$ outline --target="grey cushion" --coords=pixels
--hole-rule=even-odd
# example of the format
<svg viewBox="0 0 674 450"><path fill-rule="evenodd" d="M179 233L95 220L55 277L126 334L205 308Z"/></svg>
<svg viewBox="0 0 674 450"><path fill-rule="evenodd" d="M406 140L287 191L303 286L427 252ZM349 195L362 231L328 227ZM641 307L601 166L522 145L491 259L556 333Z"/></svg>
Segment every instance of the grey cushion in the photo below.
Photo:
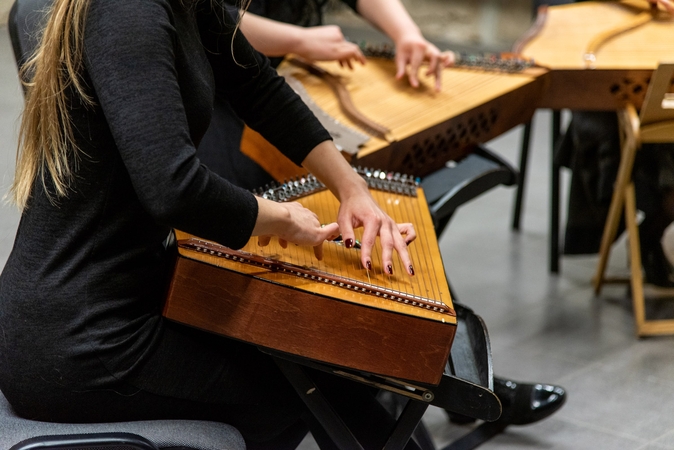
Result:
<svg viewBox="0 0 674 450"><path fill-rule="evenodd" d="M184 447L196 450L245 450L245 443L239 432L232 426L216 422L181 420L167 420L90 424L64 424L34 421L21 418L16 415L5 398L0 393L0 449L7 449L24 440L38 436L112 432L122 432L136 434L145 438L160 448Z"/></svg>

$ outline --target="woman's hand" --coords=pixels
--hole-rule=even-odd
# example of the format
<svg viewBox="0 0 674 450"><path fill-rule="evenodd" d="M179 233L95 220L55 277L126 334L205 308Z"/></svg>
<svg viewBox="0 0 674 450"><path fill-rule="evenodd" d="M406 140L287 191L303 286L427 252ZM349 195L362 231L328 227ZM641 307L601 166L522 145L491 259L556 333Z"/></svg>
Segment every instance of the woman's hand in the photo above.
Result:
<svg viewBox="0 0 674 450"><path fill-rule="evenodd" d="M426 76L435 76L435 87L436 91L440 91L442 78L442 69L453 65L455 58L453 53L448 51L442 52L434 45L426 40L421 34L412 30L402 35L395 41L396 51L395 59L397 72L396 73L396 79L400 79L407 75L411 86L417 88L419 85L419 78L418 73L422 64L427 64Z"/></svg>
<svg viewBox="0 0 674 450"><path fill-rule="evenodd" d="M295 244L314 247L314 253L317 259L321 260L323 256L323 241L333 239L339 235L339 228L336 222L323 226L318 219L317 215L296 202L278 203L258 197L256 197L258 204L258 217L252 235L258 237L258 245L264 246L268 245L272 236L277 236L282 247L286 248L288 242Z"/></svg>
<svg viewBox="0 0 674 450"><path fill-rule="evenodd" d="M671 0L648 0L651 5L659 5L663 7L663 8L671 13L674 13L674 2Z"/></svg>
<svg viewBox="0 0 674 450"><path fill-rule="evenodd" d="M353 169L335 147L332 141L325 141L314 148L304 160L303 165L329 188L341 203L337 220L344 244L351 248L355 243L354 228L363 227L363 233L361 241L361 264L368 270L372 269L372 250L378 235L380 240L382 251L382 268L391 275L393 268L393 249L397 252L403 266L410 275L414 275L414 270L406 246L417 237L412 224L396 224L379 206L370 193L366 183Z"/></svg>
<svg viewBox="0 0 674 450"><path fill-rule="evenodd" d="M342 66L346 65L351 68L353 62L365 63L365 58L357 45L346 40L338 26L334 25L318 26L306 28L272 20L247 12L242 16L241 28L246 37L254 48L269 57L284 56L291 53L312 61L339 61Z"/></svg>
<svg viewBox="0 0 674 450"><path fill-rule="evenodd" d="M357 62L361 64L365 64L366 60L359 47L355 44L347 41L342 33L341 29L335 25L325 25L306 28L301 29L302 36L299 40L298 44L293 53L311 61L338 61L341 66L346 66L352 69L353 67L352 63Z"/></svg>
<svg viewBox="0 0 674 450"><path fill-rule="evenodd" d="M406 247L417 237L413 225L409 223L403 224L397 224L380 208L371 195L363 179L359 179L360 183L355 180L346 191L342 190L340 197L340 207L337 221L344 244L348 248L353 247L355 240L354 228L363 227L363 234L361 240L361 263L367 270L372 270L372 250L379 235L382 252L382 266L389 275L393 275L393 250L395 249L409 275L414 275L414 269Z"/></svg>

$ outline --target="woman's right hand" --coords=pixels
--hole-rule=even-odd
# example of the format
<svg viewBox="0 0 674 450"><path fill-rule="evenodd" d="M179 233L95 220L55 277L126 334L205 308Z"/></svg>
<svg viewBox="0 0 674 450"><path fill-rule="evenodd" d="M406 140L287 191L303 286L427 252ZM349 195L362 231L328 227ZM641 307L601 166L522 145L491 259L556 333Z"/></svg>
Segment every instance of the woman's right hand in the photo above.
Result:
<svg viewBox="0 0 674 450"><path fill-rule="evenodd" d="M670 13L674 13L674 2L671 0L648 0L650 4L655 6L660 5L666 10L670 12Z"/></svg>
<svg viewBox="0 0 674 450"><path fill-rule="evenodd" d="M313 247L315 256L320 260L323 256L323 243L327 240L333 239L339 236L339 227L337 223L321 224L317 215L297 202L278 203L260 197L256 197L258 204L258 215L252 235L258 237L258 245L267 246L273 236L278 237L280 245L285 248L289 242L294 244Z"/></svg>
<svg viewBox="0 0 674 450"><path fill-rule="evenodd" d="M365 64L366 60L359 47L355 44L346 40L340 28L335 25L324 25L300 29L301 37L298 41L297 48L293 49L293 53L311 61L337 61L343 66L353 68L352 63L357 62Z"/></svg>

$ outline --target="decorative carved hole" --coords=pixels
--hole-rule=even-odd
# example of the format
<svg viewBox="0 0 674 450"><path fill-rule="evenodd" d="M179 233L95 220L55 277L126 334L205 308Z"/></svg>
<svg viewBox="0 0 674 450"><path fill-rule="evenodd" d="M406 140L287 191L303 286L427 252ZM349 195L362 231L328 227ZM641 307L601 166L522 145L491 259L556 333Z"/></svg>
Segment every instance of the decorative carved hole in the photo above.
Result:
<svg viewBox="0 0 674 450"><path fill-rule="evenodd" d="M498 119L498 111L497 113L496 109L491 109L490 112L490 121L493 126L497 121Z"/></svg>

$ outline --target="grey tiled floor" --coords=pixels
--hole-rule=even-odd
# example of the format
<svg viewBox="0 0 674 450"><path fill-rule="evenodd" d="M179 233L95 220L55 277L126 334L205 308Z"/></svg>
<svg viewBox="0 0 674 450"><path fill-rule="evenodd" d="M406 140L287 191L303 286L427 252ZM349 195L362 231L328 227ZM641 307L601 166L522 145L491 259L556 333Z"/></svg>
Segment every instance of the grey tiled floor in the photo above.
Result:
<svg viewBox="0 0 674 450"><path fill-rule="evenodd" d="M632 449L636 450L674 449L674 337L635 339L633 319L624 288L606 289L602 298L593 297L590 282L596 257L563 258L561 275L550 275L547 270L547 236L549 144L549 112L543 110L536 115L522 232L514 233L509 229L513 189L499 188L460 208L440 242L447 272L457 297L484 318L490 334L496 374L522 381L539 381L560 384L569 390L568 404L552 417L536 425L508 428L504 433L481 447L485 449ZM12 176L16 142L16 131L22 99L6 30L0 26L0 190L5 193ZM431 407L423 419L439 447L467 432L470 428L449 425L442 411ZM19 216L12 207L2 203L0 207L0 269L9 255ZM517 161L520 131L516 129L489 143L490 147L512 161ZM625 267L624 245L617 244L611 270L619 270ZM302 445L303 450L316 449L309 437Z"/></svg>

